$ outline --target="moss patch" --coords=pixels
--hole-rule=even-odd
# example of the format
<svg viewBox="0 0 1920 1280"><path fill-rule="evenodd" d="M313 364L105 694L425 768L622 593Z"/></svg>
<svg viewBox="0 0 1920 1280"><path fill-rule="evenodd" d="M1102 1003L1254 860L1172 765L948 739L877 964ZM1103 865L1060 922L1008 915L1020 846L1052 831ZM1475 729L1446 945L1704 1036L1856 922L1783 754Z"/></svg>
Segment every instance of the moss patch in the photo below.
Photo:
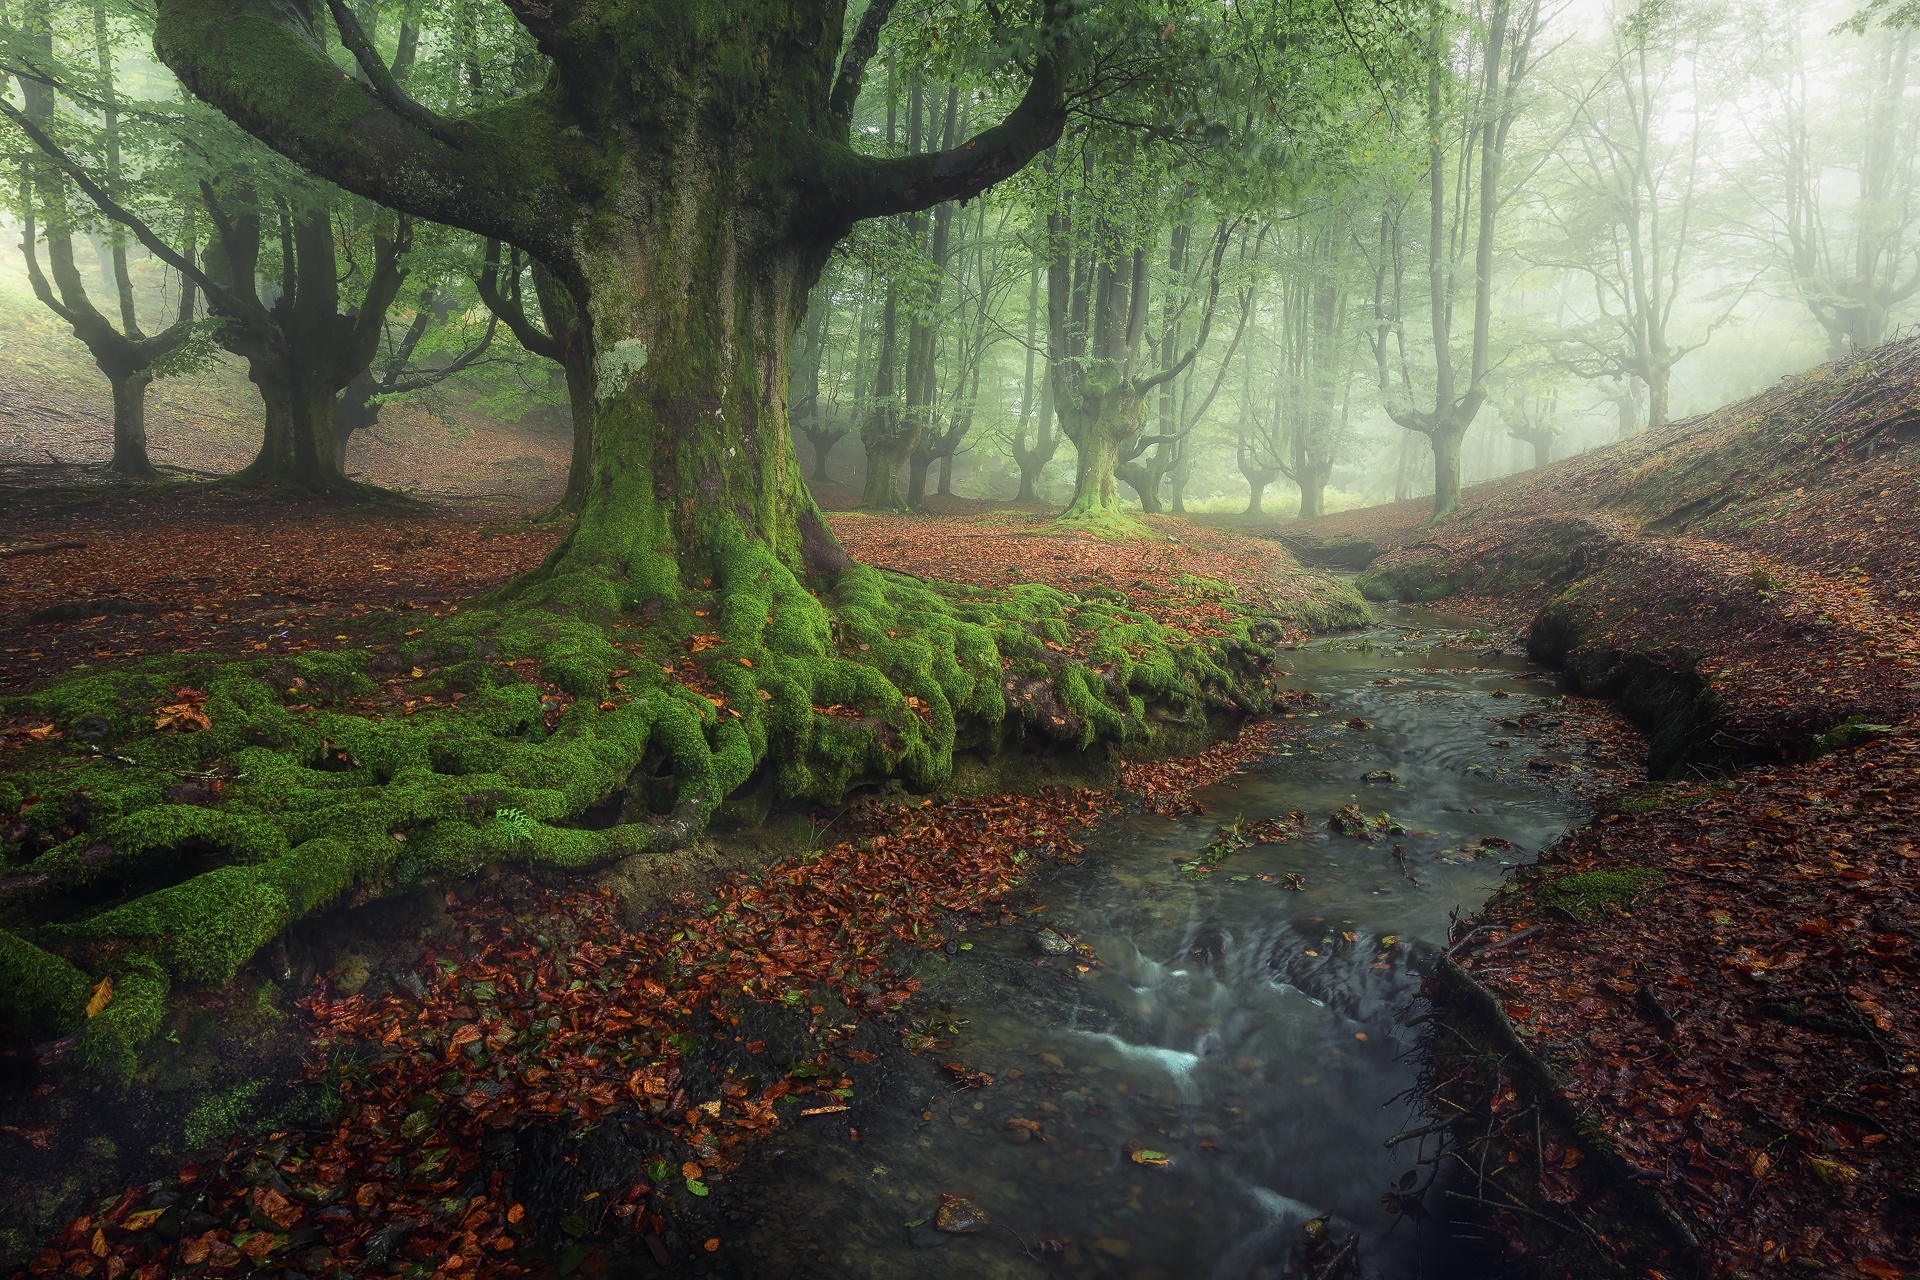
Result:
<svg viewBox="0 0 1920 1280"><path fill-rule="evenodd" d="M1663 873L1645 867L1597 870L1553 878L1538 885L1534 890L1535 897L1545 904L1559 909L1581 922L1588 922L1610 908L1628 910L1644 895L1657 889L1664 880Z"/></svg>

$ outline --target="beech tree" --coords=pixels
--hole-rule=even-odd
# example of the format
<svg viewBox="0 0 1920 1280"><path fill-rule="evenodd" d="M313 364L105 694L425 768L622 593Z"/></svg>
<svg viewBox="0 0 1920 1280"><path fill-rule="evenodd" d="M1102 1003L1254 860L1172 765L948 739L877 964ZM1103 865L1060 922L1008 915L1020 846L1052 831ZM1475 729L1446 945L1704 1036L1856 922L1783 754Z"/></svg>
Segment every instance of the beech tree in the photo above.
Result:
<svg viewBox="0 0 1920 1280"><path fill-rule="evenodd" d="M1429 438L1435 465L1434 519L1447 514L1460 504L1460 445L1488 396L1496 224L1508 189L1502 170L1526 81L1537 68L1548 10L1543 0L1483 0L1463 15L1434 0L1427 13L1424 109L1427 223L1421 252L1427 267L1426 299L1433 369L1416 383L1405 348L1400 346L1401 394L1387 404L1389 415L1404 429ZM1465 369L1455 347L1460 296L1464 281L1469 280ZM1393 235L1410 232L1405 219L1396 217L1388 224ZM1395 297L1390 313L1404 317L1407 308ZM1404 278L1397 270L1391 278L1397 288ZM1398 246L1387 257L1401 258Z"/></svg>
<svg viewBox="0 0 1920 1280"><path fill-rule="evenodd" d="M30 286L40 302L66 323L109 383L113 407L112 451L107 468L112 475L144 479L159 475L147 451L146 393L170 359L190 362L197 298L193 277L182 276L169 323L153 334L143 328L125 228L103 218L50 159L31 145L22 151L16 210L22 221L21 248ZM103 0L95 0L66 41L76 47L56 51L55 16L44 2L26 6L18 32L6 32L24 74L17 74L22 100L19 114L44 135L54 128L81 135L78 141L97 157L99 185L122 200L128 199L127 160L130 141L143 152L154 140L149 129L134 139L126 137L116 73L117 32ZM189 261L193 258L196 229L192 200L175 199L166 191L143 192L146 214ZM106 312L94 302L75 255L75 234L103 227L107 234L94 238L95 253L104 260L114 294ZM47 261L43 269L38 249L44 237Z"/></svg>
<svg viewBox="0 0 1920 1280"><path fill-rule="evenodd" d="M848 564L801 481L786 420L787 347L830 249L856 221L971 197L1017 169L1058 135L1065 118L1067 18L1061 0L1048 0L1007 42L1007 55L1031 68L1025 93L1006 118L950 149L888 158L863 155L849 143L853 107L894 4L875 0L849 33L843 3L772 6L662 2L609 7L505 0L506 8L552 67L544 86L454 115L435 112L407 93L345 3L328 5L337 37L353 53L354 73L333 62L319 12L256 0L166 0L157 7L156 51L194 92L312 172L392 208L516 244L556 270L584 309L595 372L592 476L578 523L546 572L600 582L602 604L663 592L684 575L710 577L721 550L742 537L764 544L789 572L836 570Z"/></svg>

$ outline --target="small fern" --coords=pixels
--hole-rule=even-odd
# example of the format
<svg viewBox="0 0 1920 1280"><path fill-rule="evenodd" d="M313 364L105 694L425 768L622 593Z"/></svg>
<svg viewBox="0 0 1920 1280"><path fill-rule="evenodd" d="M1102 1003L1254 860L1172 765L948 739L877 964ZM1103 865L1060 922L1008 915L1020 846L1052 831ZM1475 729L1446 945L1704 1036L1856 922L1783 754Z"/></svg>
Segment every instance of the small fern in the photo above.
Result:
<svg viewBox="0 0 1920 1280"><path fill-rule="evenodd" d="M498 809L494 815L494 825L499 832L516 843L530 838L536 830L536 822L521 809L512 807Z"/></svg>

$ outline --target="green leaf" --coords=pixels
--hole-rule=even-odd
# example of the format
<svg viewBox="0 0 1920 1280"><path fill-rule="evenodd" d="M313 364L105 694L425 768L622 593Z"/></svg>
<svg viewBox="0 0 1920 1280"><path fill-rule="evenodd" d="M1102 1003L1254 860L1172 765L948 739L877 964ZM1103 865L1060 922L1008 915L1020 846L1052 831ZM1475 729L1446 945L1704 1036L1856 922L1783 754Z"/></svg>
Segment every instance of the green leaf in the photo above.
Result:
<svg viewBox="0 0 1920 1280"><path fill-rule="evenodd" d="M685 1184L688 1192L699 1197L706 1197L709 1193L709 1189L705 1183L697 1179L687 1179Z"/></svg>

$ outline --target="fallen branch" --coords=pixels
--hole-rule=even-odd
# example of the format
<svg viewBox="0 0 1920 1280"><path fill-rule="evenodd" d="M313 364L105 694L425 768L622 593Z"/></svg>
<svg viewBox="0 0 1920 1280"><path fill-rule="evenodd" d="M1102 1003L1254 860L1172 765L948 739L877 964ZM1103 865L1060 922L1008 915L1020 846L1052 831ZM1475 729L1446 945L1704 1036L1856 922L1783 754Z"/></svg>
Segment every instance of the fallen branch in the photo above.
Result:
<svg viewBox="0 0 1920 1280"><path fill-rule="evenodd" d="M35 543L22 543L0 548L0 559L52 552L67 549L77 549L86 547L87 543L82 540L60 540L56 541Z"/></svg>

